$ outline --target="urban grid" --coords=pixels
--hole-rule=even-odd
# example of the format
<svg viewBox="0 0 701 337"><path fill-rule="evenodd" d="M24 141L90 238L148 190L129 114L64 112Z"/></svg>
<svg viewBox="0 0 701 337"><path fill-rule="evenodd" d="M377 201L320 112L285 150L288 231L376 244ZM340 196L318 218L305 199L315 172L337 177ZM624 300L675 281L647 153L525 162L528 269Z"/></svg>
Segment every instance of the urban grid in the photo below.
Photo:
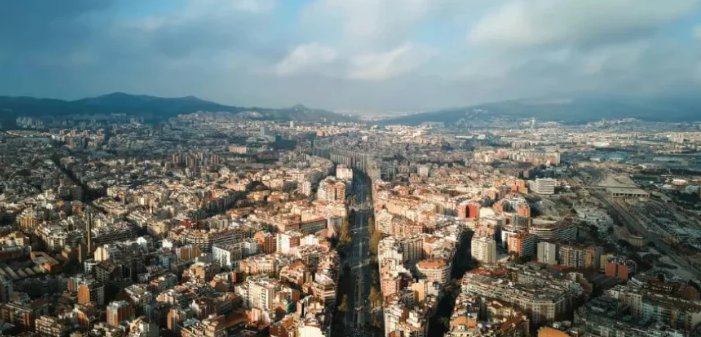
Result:
<svg viewBox="0 0 701 337"><path fill-rule="evenodd" d="M172 336L195 337L246 336L307 337L331 336L445 337L698 336L700 320L701 238L699 183L701 135L698 129L628 120L604 121L576 126L528 120L461 132L433 123L411 126L348 122L290 122L229 119L228 115L199 112L180 115L155 126L119 115L103 119L48 121L18 117L18 129L0 133L1 165L0 329L3 333L51 336Z"/></svg>

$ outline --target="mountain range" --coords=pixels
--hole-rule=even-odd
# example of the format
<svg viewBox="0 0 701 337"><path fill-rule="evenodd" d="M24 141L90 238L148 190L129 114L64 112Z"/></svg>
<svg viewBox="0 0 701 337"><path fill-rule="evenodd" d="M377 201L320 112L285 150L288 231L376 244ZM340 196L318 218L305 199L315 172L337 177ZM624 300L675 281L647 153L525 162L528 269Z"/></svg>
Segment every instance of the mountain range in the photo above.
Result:
<svg viewBox="0 0 701 337"><path fill-rule="evenodd" d="M309 108L302 105L297 105L287 108L278 108L242 107L225 105L200 99L192 96L173 98L167 98L144 95L135 95L118 92L101 96L68 101L67 100L25 97L0 96L0 121L9 122L20 116L35 117L106 114L119 113L142 117L147 120L163 120L177 115L201 111L216 112L227 112L237 114L244 114L249 118L285 121L291 120L300 121L350 121L354 118L325 110Z"/></svg>
<svg viewBox="0 0 701 337"><path fill-rule="evenodd" d="M441 110L397 117L385 120L383 124L399 124L416 125L427 122L442 122L448 125L453 124L460 120L501 118L506 119L526 119L535 118L540 121L556 121L566 123L583 123L605 119L634 118L647 121L682 122L695 121L701 121L701 95L681 95L658 97L636 97L603 95L595 96L568 98L553 98L509 100Z"/></svg>
<svg viewBox="0 0 701 337"><path fill-rule="evenodd" d="M680 122L697 121L701 120L701 95L680 95L675 96L633 97L609 95L589 96L570 98L550 98L510 100L439 110L381 120L381 124L397 124L416 125L427 122L442 122L448 125L454 125L457 121L468 122L478 119L482 123L497 119L508 119L515 120L535 118L540 121L557 121L565 123L583 123L604 119L633 118L650 121ZM174 116L201 111L216 112L227 112L247 118L280 121L324 121L337 122L354 121L356 118L326 110L309 108L301 105L285 108L242 107L226 105L204 100L192 96L169 98L144 95L135 95L118 92L101 96L70 101L57 99L26 97L0 96L0 124L11 127L18 116L39 117L57 117L75 115L93 115L119 113L141 117L149 121L161 121Z"/></svg>

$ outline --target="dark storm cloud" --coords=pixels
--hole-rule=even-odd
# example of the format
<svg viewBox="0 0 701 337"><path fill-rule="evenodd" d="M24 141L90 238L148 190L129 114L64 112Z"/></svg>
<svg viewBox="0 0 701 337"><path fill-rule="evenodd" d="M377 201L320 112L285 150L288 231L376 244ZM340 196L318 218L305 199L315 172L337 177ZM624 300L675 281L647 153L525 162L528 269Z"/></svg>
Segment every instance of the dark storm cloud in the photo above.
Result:
<svg viewBox="0 0 701 337"><path fill-rule="evenodd" d="M208 6L212 1L185 2L185 7L158 13L130 15L128 9L120 8L121 16L115 15L115 8L124 4L105 1L82 1L6 1L0 14L0 70L4 78L0 83L0 93L73 98L118 90L156 94L177 94L184 92L207 96L207 87L219 86L218 76L235 67L244 67L243 63L257 55L257 62L269 58L268 63L283 55L283 50L273 47L280 44L276 35L267 33L270 18L260 13L242 10L236 7ZM238 76L238 72L229 74L230 81Z"/></svg>

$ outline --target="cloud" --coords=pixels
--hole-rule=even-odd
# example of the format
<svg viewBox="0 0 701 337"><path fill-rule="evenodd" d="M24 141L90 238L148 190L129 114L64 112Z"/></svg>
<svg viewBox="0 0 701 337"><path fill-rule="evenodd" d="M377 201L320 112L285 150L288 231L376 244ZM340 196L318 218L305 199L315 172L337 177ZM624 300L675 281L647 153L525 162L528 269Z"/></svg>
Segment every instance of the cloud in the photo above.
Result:
<svg viewBox="0 0 701 337"><path fill-rule="evenodd" d="M464 30L464 23L454 20L477 10L493 0L315 0L303 11L302 24L308 26L310 30L314 30L318 27L325 27L324 31L330 30L335 32L342 37L339 41L354 48L381 48L402 43L413 38L428 25L437 24L454 24Z"/></svg>
<svg viewBox="0 0 701 337"><path fill-rule="evenodd" d="M278 75L289 75L298 73L302 71L307 70L316 66L328 64L337 58L337 52L332 48L315 43L309 43L300 45L294 48L285 58L275 65L274 70Z"/></svg>
<svg viewBox="0 0 701 337"><path fill-rule="evenodd" d="M667 94L678 91L687 91L699 85L691 68L701 57L701 50L692 51L684 42L650 37L616 44L610 44L587 48L565 46L549 49L524 50L518 53L498 53L484 54L477 61L468 63L458 72L464 81L483 88L489 85L491 94L499 90L513 98L534 96L569 95L611 93L637 95L646 95Z"/></svg>
<svg viewBox="0 0 701 337"><path fill-rule="evenodd" d="M31 57L33 51L45 52L50 51L65 52L71 49L77 44L83 43L94 36L94 32L90 30L95 14L110 7L113 1L101 1L79 0L67 2L49 1L28 1L9 1L3 2L0 12L0 48L18 54Z"/></svg>
<svg viewBox="0 0 701 337"><path fill-rule="evenodd" d="M317 107L421 110L518 97L607 92L630 93L663 93L685 88L691 92L701 87L701 27L690 19L700 16L699 0L666 0L662 1L616 0L321 0L295 1L267 0L153 0L137 2L78 0L68 2L27 0L6 2L0 14L0 94L75 98L115 91L177 96L196 95L227 103L244 105L285 106L300 102Z"/></svg>
<svg viewBox="0 0 701 337"><path fill-rule="evenodd" d="M250 14L264 14L273 12L277 8L279 0L185 0L185 4L181 6L184 10L179 13L183 15L201 16L203 14L210 14L214 13L229 14L233 12L238 12Z"/></svg>
<svg viewBox="0 0 701 337"><path fill-rule="evenodd" d="M182 8L116 23L111 32L113 38L130 45L150 52L168 60L188 58L206 53L229 53L233 48L242 54L268 44L274 36L268 32L268 26L277 2L273 0L188 0Z"/></svg>
<svg viewBox="0 0 701 337"><path fill-rule="evenodd" d="M232 2L233 8L243 11L253 13L262 13L271 12L277 6L277 2L274 0L236 0Z"/></svg>
<svg viewBox="0 0 701 337"><path fill-rule="evenodd" d="M411 71L424 64L433 56L433 51L423 47L419 47L408 43L391 50L379 53L372 53L359 55L351 60L350 68L348 74L349 78L356 79L378 81L389 79Z"/></svg>
<svg viewBox="0 0 701 337"><path fill-rule="evenodd" d="M629 39L633 36L656 30L660 25L688 15L699 5L699 0L672 0L647 2L643 4L636 0L598 0L576 1L546 0L510 0L483 17L472 26L468 33L468 40L476 45L512 48L532 47L564 43L577 45L594 44L607 41L615 42Z"/></svg>
<svg viewBox="0 0 701 337"><path fill-rule="evenodd" d="M335 49L318 43L307 43L296 46L281 60L273 66L273 72L279 76L302 75L319 75L334 78L345 78L354 80L383 81L411 72L428 62L431 57L435 56L435 51L425 46L419 46L409 43L402 44L392 49L380 52L362 52L358 53L346 52L342 53Z"/></svg>
<svg viewBox="0 0 701 337"><path fill-rule="evenodd" d="M698 12L699 0L675 0L642 4L632 0L598 0L576 1L540 0L507 0L485 12L468 29L467 42L474 54L456 72L465 83L474 83L483 88L488 87L489 95L498 90L513 97L543 96L565 94L600 93L653 94L666 93L699 85L693 80L693 73L685 70L701 58L701 49L670 32L683 28L684 18Z"/></svg>
<svg viewBox="0 0 701 337"><path fill-rule="evenodd" d="M431 0L356 0L352 1L340 0L317 0L308 10L308 16L314 25L321 22L325 25L337 25L341 27L341 32L344 36L344 42L355 45L377 45L397 42L405 39L408 35L427 14L431 4Z"/></svg>
<svg viewBox="0 0 701 337"><path fill-rule="evenodd" d="M639 66L642 59L648 51L649 45L648 41L633 41L635 42L604 46L596 49L588 53L575 58L579 60L578 70L584 74L600 74L604 75L611 72L632 71L636 71L635 67Z"/></svg>

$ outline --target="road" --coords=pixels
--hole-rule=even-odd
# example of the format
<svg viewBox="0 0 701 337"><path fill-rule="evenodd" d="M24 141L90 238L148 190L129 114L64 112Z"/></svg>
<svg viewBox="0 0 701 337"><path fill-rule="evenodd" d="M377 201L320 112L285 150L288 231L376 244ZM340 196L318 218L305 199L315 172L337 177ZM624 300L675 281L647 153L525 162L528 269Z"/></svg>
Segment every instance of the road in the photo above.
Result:
<svg viewBox="0 0 701 337"><path fill-rule="evenodd" d="M373 212L370 194L370 181L363 175L355 173L352 185L352 192L355 197L351 205L354 215L351 220L351 231L352 237L350 257L348 261L351 268L351 277L355 280L351 296L349 296L349 306L353 310L348 310L346 320L346 328L351 331L353 336L372 336L373 334L369 327L370 319L369 315L370 309L368 300L372 281L371 277L369 244L370 240L368 221Z"/></svg>

